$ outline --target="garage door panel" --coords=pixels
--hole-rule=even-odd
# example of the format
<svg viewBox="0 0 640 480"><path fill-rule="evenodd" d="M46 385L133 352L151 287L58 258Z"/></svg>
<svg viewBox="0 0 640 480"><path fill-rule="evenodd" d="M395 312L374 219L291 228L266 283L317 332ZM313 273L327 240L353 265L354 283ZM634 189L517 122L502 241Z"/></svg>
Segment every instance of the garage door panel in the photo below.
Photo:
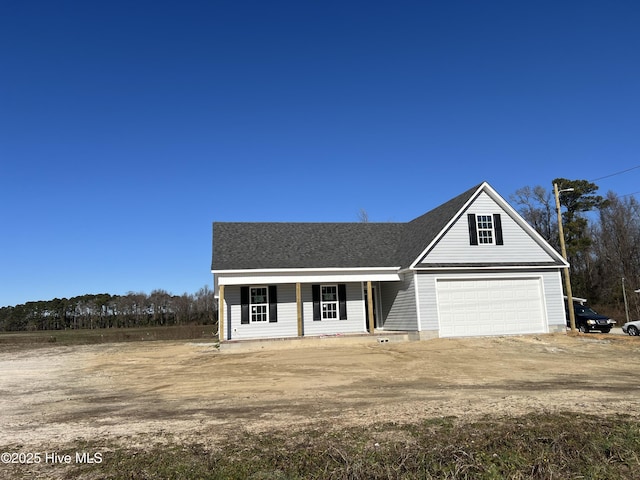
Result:
<svg viewBox="0 0 640 480"><path fill-rule="evenodd" d="M439 320L440 324L440 336L465 336L540 333L544 332L544 303L542 297L541 279L535 278L504 278L500 279L439 279L436 284Z"/></svg>

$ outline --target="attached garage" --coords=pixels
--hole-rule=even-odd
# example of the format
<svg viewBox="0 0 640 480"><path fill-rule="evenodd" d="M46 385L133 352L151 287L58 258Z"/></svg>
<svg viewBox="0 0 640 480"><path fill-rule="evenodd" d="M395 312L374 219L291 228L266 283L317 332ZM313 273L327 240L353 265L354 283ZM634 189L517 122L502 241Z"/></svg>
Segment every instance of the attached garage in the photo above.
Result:
<svg viewBox="0 0 640 480"><path fill-rule="evenodd" d="M538 277L519 278L489 278L437 279L436 289L440 336L447 337L497 335L516 334L546 333L545 309L542 279Z"/></svg>

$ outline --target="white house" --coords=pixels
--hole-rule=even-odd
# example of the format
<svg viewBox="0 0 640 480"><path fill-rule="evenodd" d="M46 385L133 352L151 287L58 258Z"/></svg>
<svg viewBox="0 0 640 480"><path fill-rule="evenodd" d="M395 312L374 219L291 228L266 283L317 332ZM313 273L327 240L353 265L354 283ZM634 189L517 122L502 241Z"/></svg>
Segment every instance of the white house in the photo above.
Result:
<svg viewBox="0 0 640 480"><path fill-rule="evenodd" d="M486 181L408 223L214 223L212 270L216 294L219 300L219 334L222 341L393 331L418 332L421 338L564 332L566 327L560 271L569 265Z"/></svg>

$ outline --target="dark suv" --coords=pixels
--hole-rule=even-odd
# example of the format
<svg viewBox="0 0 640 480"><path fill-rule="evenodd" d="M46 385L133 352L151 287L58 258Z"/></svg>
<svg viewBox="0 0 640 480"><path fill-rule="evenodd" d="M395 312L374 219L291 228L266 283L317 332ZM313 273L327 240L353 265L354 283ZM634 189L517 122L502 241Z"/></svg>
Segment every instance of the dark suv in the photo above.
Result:
<svg viewBox="0 0 640 480"><path fill-rule="evenodd" d="M587 305L574 302L574 309L576 328L581 332L586 333L592 330L597 330L603 333L609 333L611 329L616 323L616 322L608 317L599 314L593 310ZM567 326L570 326L569 310L566 310L567 316Z"/></svg>

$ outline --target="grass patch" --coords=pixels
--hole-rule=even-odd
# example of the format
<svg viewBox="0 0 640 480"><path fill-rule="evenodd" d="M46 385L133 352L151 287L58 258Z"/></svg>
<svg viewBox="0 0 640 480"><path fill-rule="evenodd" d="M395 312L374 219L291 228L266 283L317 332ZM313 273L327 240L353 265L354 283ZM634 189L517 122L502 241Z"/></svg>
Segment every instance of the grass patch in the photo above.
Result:
<svg viewBox="0 0 640 480"><path fill-rule="evenodd" d="M125 328L62 330L26 332L0 332L0 348L7 346L33 347L42 346L49 346L53 344L66 345L79 345L120 342L167 340L204 339L212 341L217 340L217 327L213 325L184 325L176 326Z"/></svg>
<svg viewBox="0 0 640 480"><path fill-rule="evenodd" d="M296 432L279 431L261 435L241 433L223 443L209 446L205 437L201 443L186 444L174 442L134 450L110 445L82 445L83 450L104 451L104 462L98 465L74 465L56 472L56 478L169 479L350 479L472 479L477 480L514 479L631 479L639 476L640 427L637 421L624 416L597 417L568 413L564 414L534 414L513 418L490 418L470 423L454 418L432 419L416 424L376 424L362 428L311 430Z"/></svg>

